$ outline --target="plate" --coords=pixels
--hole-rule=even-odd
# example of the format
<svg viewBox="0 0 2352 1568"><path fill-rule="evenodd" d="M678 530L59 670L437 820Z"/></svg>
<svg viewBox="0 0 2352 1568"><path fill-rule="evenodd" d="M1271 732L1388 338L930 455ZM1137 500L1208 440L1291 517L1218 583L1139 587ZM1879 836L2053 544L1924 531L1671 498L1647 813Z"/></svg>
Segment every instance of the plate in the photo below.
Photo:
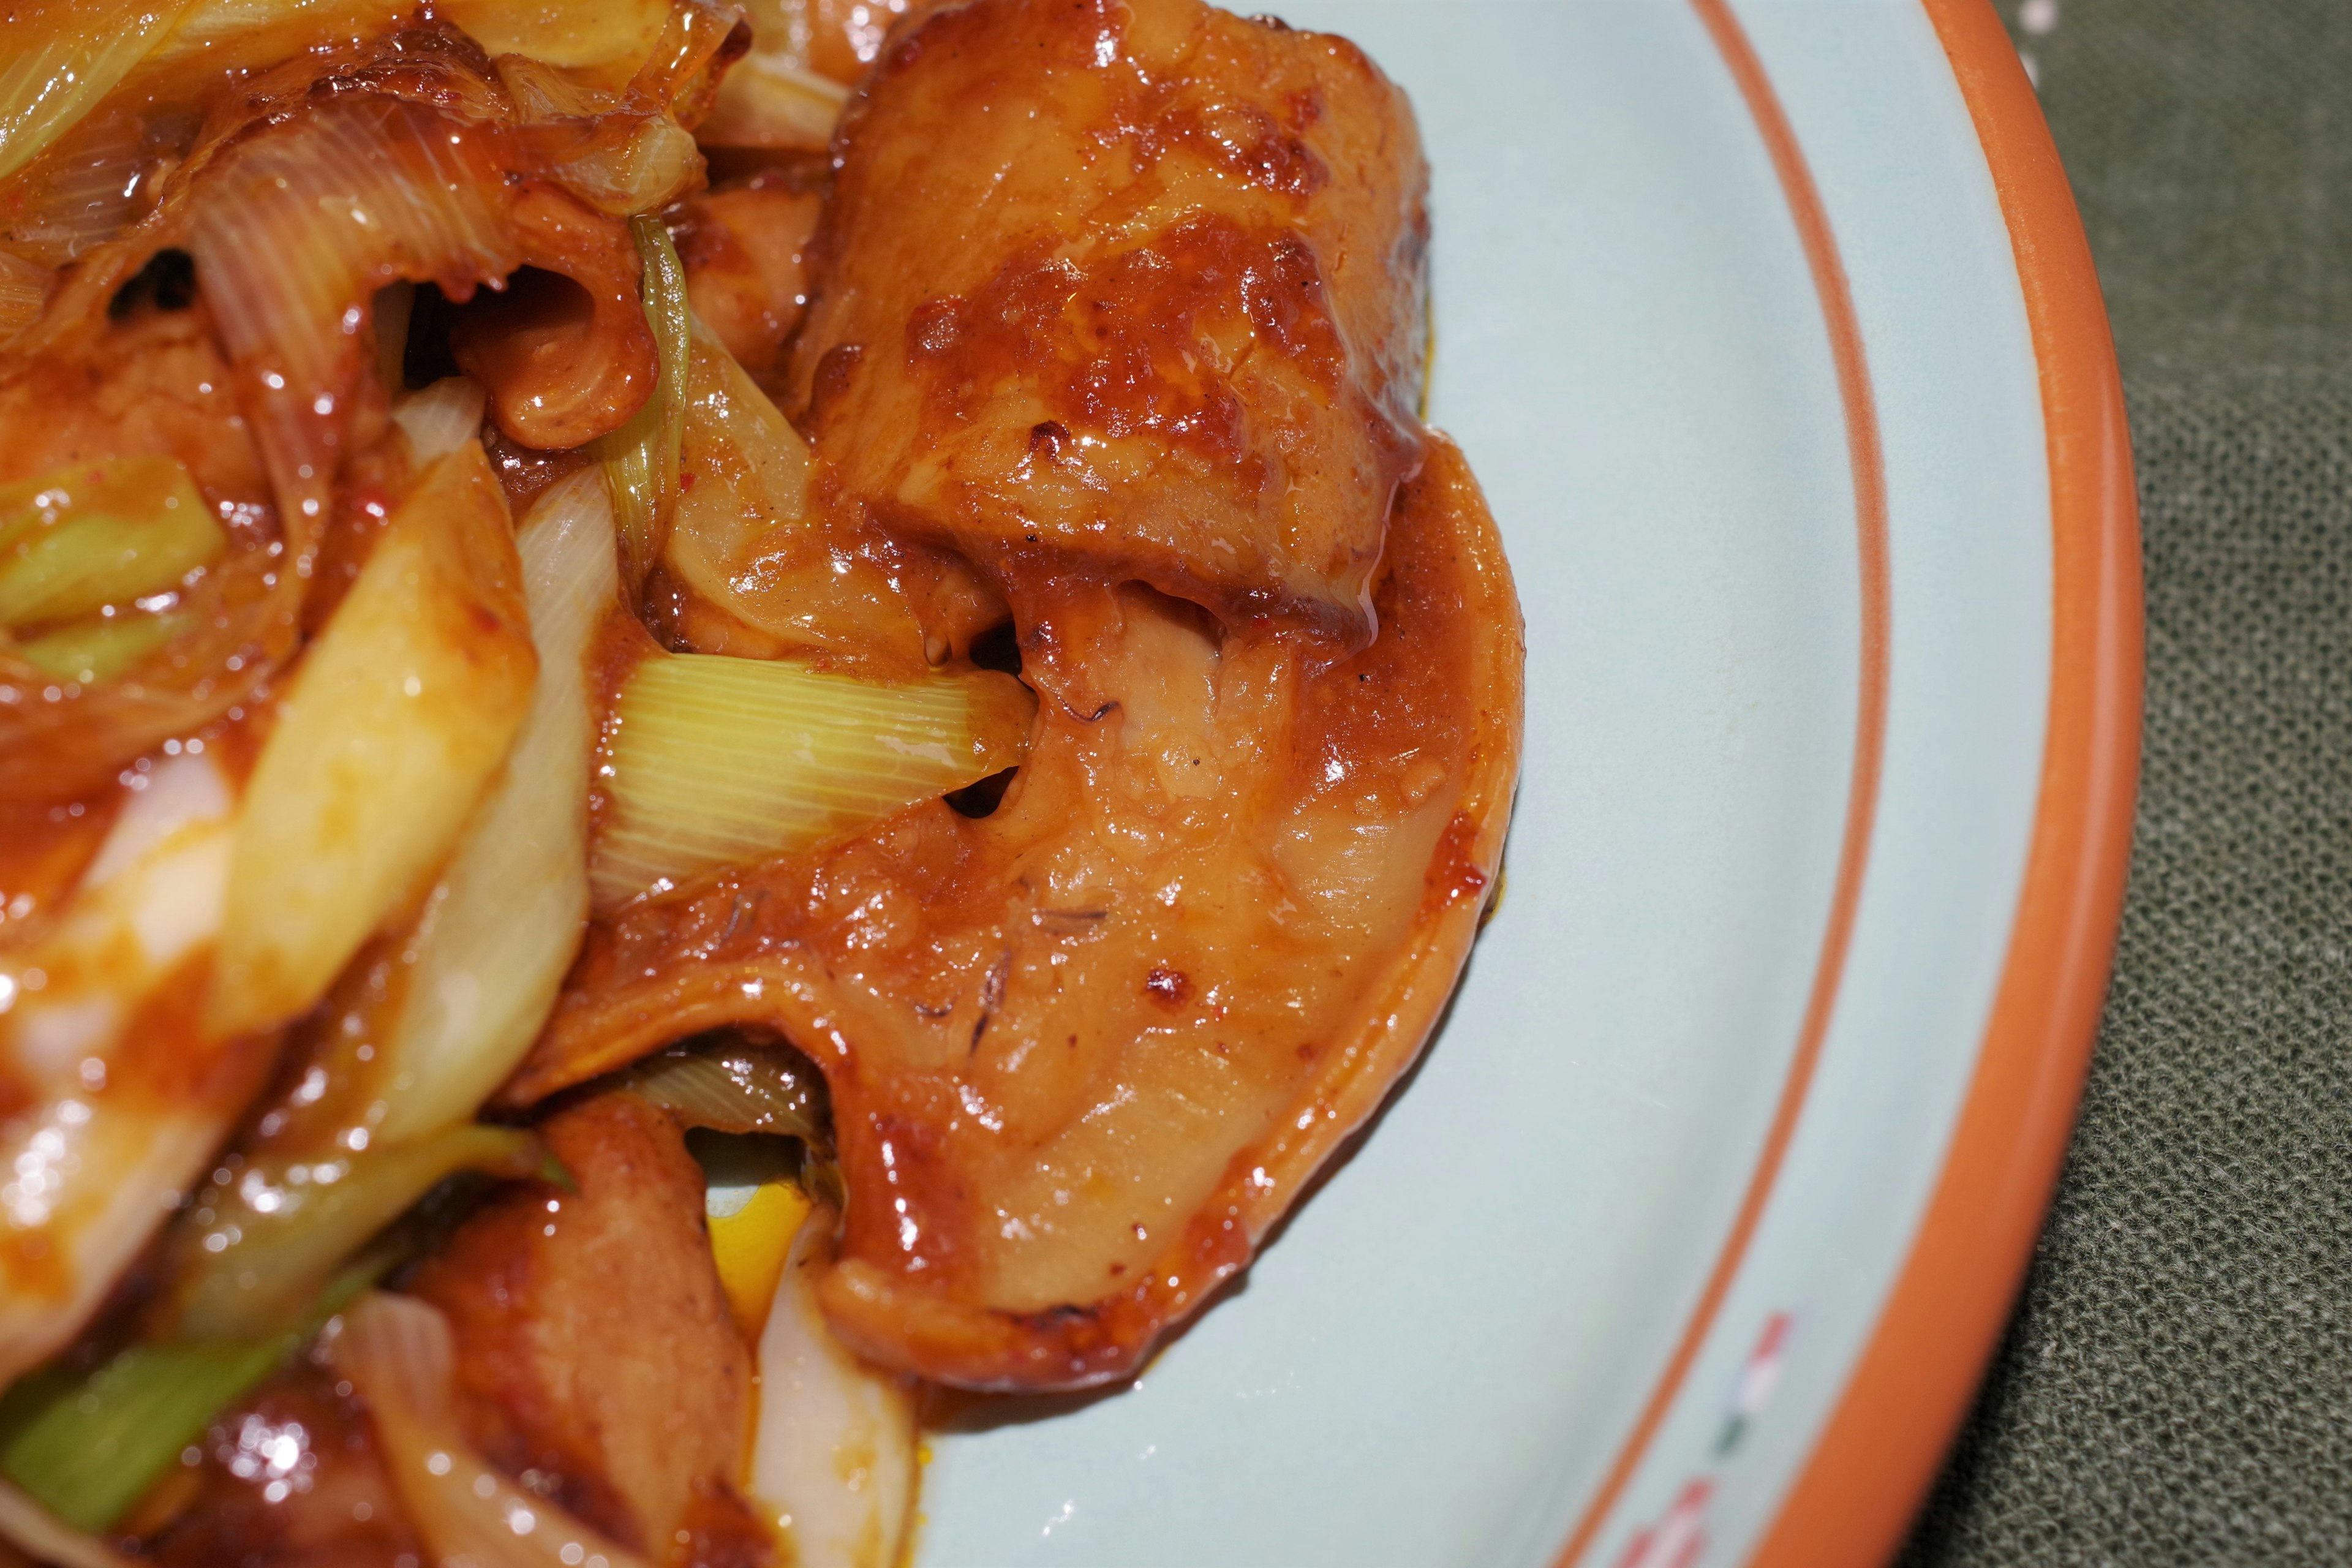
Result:
<svg viewBox="0 0 2352 1568"><path fill-rule="evenodd" d="M1128 1386L1091 1397L985 1404L932 1436L915 1562L923 1568L1255 1568L1871 1563L1894 1549L1993 1347L2063 1154L2110 956L2128 844L2139 689L2138 552L2120 392L2087 248L2037 106L2004 31L1980 0L1288 0L1287 21L1354 37L1412 93L1433 163L1434 422L1463 442L1500 519L1529 623L1528 752L1503 894L1442 1032L1372 1128L1244 1278Z"/></svg>

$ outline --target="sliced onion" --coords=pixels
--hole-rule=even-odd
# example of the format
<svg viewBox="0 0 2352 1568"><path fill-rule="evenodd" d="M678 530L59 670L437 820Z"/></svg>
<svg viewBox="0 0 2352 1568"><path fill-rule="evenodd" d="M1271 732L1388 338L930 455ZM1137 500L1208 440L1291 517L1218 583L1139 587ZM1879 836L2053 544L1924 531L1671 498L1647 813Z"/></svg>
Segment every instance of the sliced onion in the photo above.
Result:
<svg viewBox="0 0 2352 1568"><path fill-rule="evenodd" d="M446 1319L435 1308L413 1298L373 1292L347 1313L329 1342L333 1363L352 1383L370 1412L390 1477L411 1522L441 1564L471 1568L647 1568L644 1560L492 1468L464 1438L454 1406L455 1343Z"/></svg>
<svg viewBox="0 0 2352 1568"><path fill-rule="evenodd" d="M712 111L696 130L699 140L713 146L820 151L826 147L849 95L847 89L782 55L757 50L734 65L721 82Z"/></svg>
<svg viewBox="0 0 2352 1568"><path fill-rule="evenodd" d="M53 1564L58 1568L134 1568L131 1563L94 1537L81 1533L60 1522L15 1486L0 1481L0 1537L39 1563Z"/></svg>
<svg viewBox="0 0 2352 1568"><path fill-rule="evenodd" d="M447 376L396 402L391 415L408 441L411 459L420 469L479 437L487 396L484 388L467 376Z"/></svg>
<svg viewBox="0 0 2352 1568"><path fill-rule="evenodd" d="M587 797L594 737L586 660L596 628L619 602L612 515L601 476L590 468L542 495L525 521L518 543L540 675L501 779L477 810L431 899L411 949L415 963L383 1064L389 1106L377 1137L395 1142L469 1115L525 1055L553 1004L588 917Z"/></svg>
<svg viewBox="0 0 2352 1568"><path fill-rule="evenodd" d="M658 655L641 664L625 683L614 710L608 789L612 808L597 840L592 875L598 903L606 907L718 866L751 862L840 837L909 805L947 794L1020 763L1034 722L1034 699L1014 678L992 671L934 675L918 682L885 685L792 663L708 655Z"/></svg>
<svg viewBox="0 0 2352 1568"><path fill-rule="evenodd" d="M252 773L239 820L223 939L208 1016L223 1034L268 1027L309 1009L364 941L425 889L496 772L528 707L535 666L502 492L478 443L470 444L430 468L397 510L352 588L296 671Z"/></svg>
<svg viewBox="0 0 2352 1568"><path fill-rule="evenodd" d="M504 219L511 198L488 130L460 123L415 103L371 95L330 99L284 127L265 131L221 157L196 199L187 243L224 343L257 405L257 429L299 572L324 519L347 403L362 368L361 334L374 291L397 279L433 279L456 299L512 272L523 259Z"/></svg>
<svg viewBox="0 0 2352 1568"><path fill-rule="evenodd" d="M55 4L26 30L35 37L12 36L8 58L0 63L0 178L5 178L30 162L100 102L174 25L187 8L187 0L85 0L80 4Z"/></svg>
<svg viewBox="0 0 2352 1568"><path fill-rule="evenodd" d="M834 1232L836 1215L820 1206L803 1222L794 1240L759 1344L759 1401L750 1489L791 1534L797 1568L866 1568L896 1562L910 1510L917 1471L914 1405L907 1383L859 1361L836 1341L822 1316L812 1286L813 1272Z"/></svg>

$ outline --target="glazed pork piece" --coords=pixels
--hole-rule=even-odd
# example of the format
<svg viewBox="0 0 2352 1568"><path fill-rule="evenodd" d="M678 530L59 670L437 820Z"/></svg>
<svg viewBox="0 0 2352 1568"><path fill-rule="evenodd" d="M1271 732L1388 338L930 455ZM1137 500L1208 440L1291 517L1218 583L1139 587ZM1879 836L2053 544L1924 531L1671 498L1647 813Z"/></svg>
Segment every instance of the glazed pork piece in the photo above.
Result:
<svg viewBox="0 0 2352 1568"><path fill-rule="evenodd" d="M1420 163L1403 100L1349 46L1170 0L1105 5L981 0L896 34L835 146L840 172L798 365L812 405L817 494L868 522L953 544L1009 602L1040 712L1026 761L994 812L972 818L934 801L819 851L736 869L598 921L547 1036L508 1094L519 1106L626 1062L683 1032L742 1022L778 1029L825 1071L849 1202L820 1297L838 1334L881 1363L966 1387L1054 1389L1118 1377L1231 1272L1416 1054L1462 962L1493 879L1517 766L1518 614L1490 521L1458 453L1410 417L1420 305Z"/></svg>
<svg viewBox="0 0 2352 1568"><path fill-rule="evenodd" d="M1351 43L1170 0L981 0L897 35L845 116L819 255L823 279L795 355L795 388L814 442L832 457L842 497L886 525L960 546L977 558L1089 565L1240 614L1309 614L1360 634L1391 496L1419 465L1426 173L1405 98Z"/></svg>
<svg viewBox="0 0 2352 1568"><path fill-rule="evenodd" d="M411 1289L450 1318L460 1407L467 1436L507 1474L538 1477L540 1491L652 1562L690 1557L669 1550L680 1537L733 1535L764 1545L765 1534L732 1490L752 1384L747 1349L728 1316L703 1221L703 1178L668 1114L623 1095L595 1097L547 1121L541 1132L572 1179L572 1192L537 1182L509 1189L467 1222L420 1273Z"/></svg>

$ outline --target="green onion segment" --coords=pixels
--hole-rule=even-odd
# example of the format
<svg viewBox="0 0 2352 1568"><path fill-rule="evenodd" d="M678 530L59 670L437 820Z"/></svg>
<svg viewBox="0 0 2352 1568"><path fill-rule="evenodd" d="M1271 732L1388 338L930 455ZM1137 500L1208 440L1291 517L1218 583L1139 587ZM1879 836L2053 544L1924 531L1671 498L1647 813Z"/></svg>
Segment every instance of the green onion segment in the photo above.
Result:
<svg viewBox="0 0 2352 1568"><path fill-rule="evenodd" d="M591 880L602 907L719 866L756 861L845 835L916 803L940 796L1021 763L1036 710L1034 696L1013 677L991 671L940 673L908 684L884 684L811 668L802 664L709 655L657 655L643 662L625 682L614 713L607 790L612 809L596 844Z"/></svg>

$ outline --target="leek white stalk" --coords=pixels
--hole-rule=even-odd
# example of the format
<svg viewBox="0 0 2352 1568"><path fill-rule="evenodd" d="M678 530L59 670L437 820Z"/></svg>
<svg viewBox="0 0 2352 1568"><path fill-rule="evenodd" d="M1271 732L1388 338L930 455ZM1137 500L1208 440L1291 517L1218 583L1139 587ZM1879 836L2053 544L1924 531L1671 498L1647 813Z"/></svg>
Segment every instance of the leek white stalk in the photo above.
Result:
<svg viewBox="0 0 2352 1568"><path fill-rule="evenodd" d="M826 147L849 95L847 89L781 54L761 50L738 60L723 79L710 116L697 129L699 140L713 146L819 151Z"/></svg>
<svg viewBox="0 0 2352 1568"><path fill-rule="evenodd" d="M71 128L119 82L181 18L189 0L103 0L96 4L54 5L47 18L46 35L13 49L0 68L0 179L15 174Z"/></svg>
<svg viewBox="0 0 2352 1568"><path fill-rule="evenodd" d="M614 711L608 790L613 810L597 842L592 876L598 903L607 906L714 867L755 861L845 836L909 805L941 795L1017 764L1025 752L1035 700L1015 679L997 672L940 673L908 684L886 685L790 663L709 655L656 655L639 666L625 683Z"/></svg>
<svg viewBox="0 0 2352 1568"><path fill-rule="evenodd" d="M118 235L152 196L158 158L147 147L140 117L126 112L108 112L87 120L49 147L37 165L25 170L7 196L9 245L19 256L45 267L62 267Z"/></svg>
<svg viewBox="0 0 2352 1568"><path fill-rule="evenodd" d="M730 1134L761 1133L788 1136L812 1144L824 1142L824 1082L820 1074L801 1054L787 1047L751 1046L696 1047L688 1044L642 1059L620 1081L626 1091L675 1114L683 1124Z"/></svg>
<svg viewBox="0 0 2352 1568"><path fill-rule="evenodd" d="M258 129L220 156L192 214L186 242L224 346L247 385L248 409L298 564L324 525L330 492L341 458L339 424L361 363L350 351L351 311L364 311L379 288L397 275L496 282L514 271L522 259L505 219L509 188L486 132L467 128L422 104L372 95L329 98L298 118Z"/></svg>
<svg viewBox="0 0 2352 1568"><path fill-rule="evenodd" d="M309 50L391 32L415 13L411 0L197 0L154 51L158 64L168 68L199 54L218 72L272 66ZM435 9L492 55L520 54L560 67L609 67L640 58L653 47L669 16L668 0L566 0L561 5L522 5L509 0L449 0Z"/></svg>
<svg viewBox="0 0 2352 1568"><path fill-rule="evenodd" d="M906 1382L862 1363L837 1342L823 1318L812 1287L812 1273L837 1216L820 1205L803 1222L792 1246L759 1345L759 1402L749 1488L791 1535L796 1568L887 1568L898 1563L917 1474L914 1403Z"/></svg>
<svg viewBox="0 0 2352 1568"><path fill-rule="evenodd" d="M361 944L427 889L502 759L529 704L535 667L503 496L478 444L471 442L428 469L395 511L357 580L295 672L251 775L238 826L210 1019L219 1034L264 1028L295 1016L313 1005Z"/></svg>
<svg viewBox="0 0 2352 1568"><path fill-rule="evenodd" d="M454 1345L447 1321L436 1308L413 1298L372 1292L345 1315L330 1341L331 1359L368 1407L390 1479L410 1521L443 1568L645 1568L645 1561L491 1467L462 1436L453 1401Z"/></svg>
<svg viewBox="0 0 2352 1568"><path fill-rule="evenodd" d="M412 461L419 469L457 450L479 436L487 398L483 387L467 376L447 376L397 401L391 415L407 440Z"/></svg>
<svg viewBox="0 0 2352 1568"><path fill-rule="evenodd" d="M623 216L648 213L669 204L698 181L704 166L695 137L666 112L646 119L625 136L604 135L586 152L554 165L549 173L576 195L608 213Z"/></svg>
<svg viewBox="0 0 2352 1568"><path fill-rule="evenodd" d="M583 931L589 909L587 795L594 739L586 660L596 628L618 600L613 516L602 478L590 468L551 489L534 505L517 540L540 675L503 776L480 805L431 899L415 941L407 998L390 1038L384 1066L388 1109L378 1139L397 1142L468 1115L521 1058L551 1010Z"/></svg>
<svg viewBox="0 0 2352 1568"><path fill-rule="evenodd" d="M50 270L5 250L0 250L0 348L4 346L39 315L54 276Z"/></svg>
<svg viewBox="0 0 2352 1568"><path fill-rule="evenodd" d="M671 574L697 595L767 635L799 647L866 656L896 657L915 668L924 658L924 636L887 564L860 552L854 536L829 525L812 498L814 463L806 444L769 398L716 337L697 321L692 331L689 388L681 453L682 480L668 521L663 559Z"/></svg>

